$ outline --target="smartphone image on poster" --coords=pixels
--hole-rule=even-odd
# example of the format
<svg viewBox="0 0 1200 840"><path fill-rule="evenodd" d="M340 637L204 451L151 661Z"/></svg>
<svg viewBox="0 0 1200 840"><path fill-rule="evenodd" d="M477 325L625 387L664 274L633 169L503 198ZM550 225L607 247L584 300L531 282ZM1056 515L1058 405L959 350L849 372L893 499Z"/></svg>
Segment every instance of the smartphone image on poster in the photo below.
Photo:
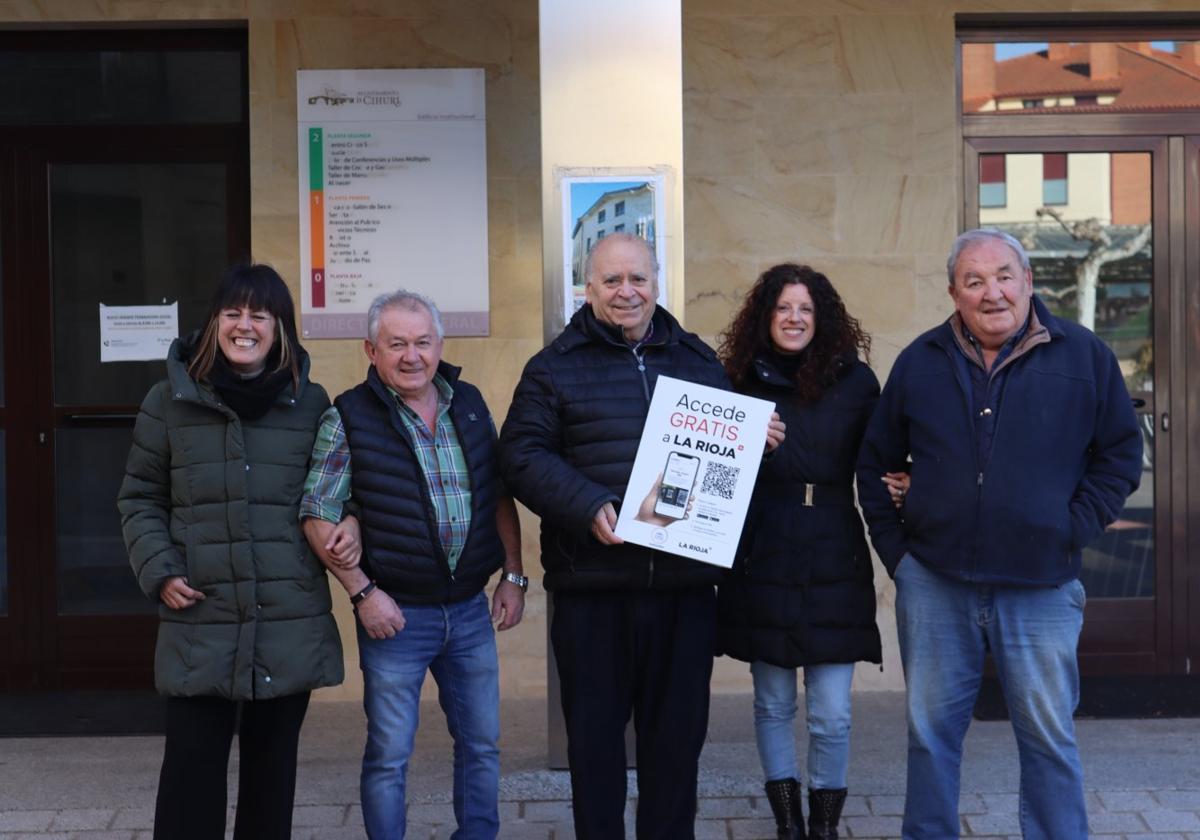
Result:
<svg viewBox="0 0 1200 840"><path fill-rule="evenodd" d="M697 475L700 462L699 457L672 451L668 456L663 473L662 483L654 509L656 514L679 519L684 517Z"/></svg>

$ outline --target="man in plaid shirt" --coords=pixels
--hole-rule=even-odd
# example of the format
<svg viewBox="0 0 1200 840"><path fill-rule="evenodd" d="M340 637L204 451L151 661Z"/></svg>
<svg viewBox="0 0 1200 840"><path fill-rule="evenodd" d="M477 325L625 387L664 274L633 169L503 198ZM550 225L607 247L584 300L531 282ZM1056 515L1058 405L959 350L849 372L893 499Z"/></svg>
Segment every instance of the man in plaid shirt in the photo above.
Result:
<svg viewBox="0 0 1200 840"><path fill-rule="evenodd" d="M528 580L522 575L519 525L514 504L501 485L496 460L494 423L478 389L458 378L459 369L442 361L443 327L436 305L424 296L403 291L379 296L370 306L365 351L371 364L366 381L338 397L321 420L300 512L307 540L348 593L355 610L369 732L360 782L364 820L369 838L405 836L405 776L417 726L421 686L427 671L433 674L454 744L454 807L460 831L468 837L492 838L498 833L499 731L498 663L492 620L503 631L520 622ZM362 527L359 539L333 534L350 503ZM504 570L489 606L482 587L501 566Z"/></svg>

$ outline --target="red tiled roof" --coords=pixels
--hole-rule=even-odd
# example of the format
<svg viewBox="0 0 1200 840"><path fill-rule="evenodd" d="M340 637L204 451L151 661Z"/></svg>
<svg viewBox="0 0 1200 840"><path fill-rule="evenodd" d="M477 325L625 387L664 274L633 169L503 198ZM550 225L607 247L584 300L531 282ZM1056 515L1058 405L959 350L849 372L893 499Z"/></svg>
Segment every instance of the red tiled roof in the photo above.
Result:
<svg viewBox="0 0 1200 840"><path fill-rule="evenodd" d="M1117 79L1094 80L1066 68L1068 64L1085 63L1087 59L1086 47L1079 49L1078 45L1072 45L1072 56L1066 61L1052 62L1041 53L1032 53L996 63L996 98L1020 98L1026 96L1083 93L1112 93L1120 88Z"/></svg>
<svg viewBox="0 0 1200 840"><path fill-rule="evenodd" d="M1088 44L1071 44L1067 50L1065 58L1050 60L1045 52L1025 55L996 63L996 99L1031 98L1059 95L1116 95L1115 103L1107 105L1090 105L1004 110L1004 114L1025 113L1101 113L1200 109L1200 64L1175 54L1153 49L1145 54L1130 44L1118 44L1116 51L1118 74L1116 78L1095 80L1083 74L1089 61ZM982 97L974 97L963 105L967 112L978 112L982 105ZM1073 64L1079 69L1066 69Z"/></svg>
<svg viewBox="0 0 1200 840"><path fill-rule="evenodd" d="M1200 108L1200 65L1184 60L1172 54L1156 50L1146 55L1123 45L1118 48L1122 89L1114 105L1124 109L1177 109Z"/></svg>

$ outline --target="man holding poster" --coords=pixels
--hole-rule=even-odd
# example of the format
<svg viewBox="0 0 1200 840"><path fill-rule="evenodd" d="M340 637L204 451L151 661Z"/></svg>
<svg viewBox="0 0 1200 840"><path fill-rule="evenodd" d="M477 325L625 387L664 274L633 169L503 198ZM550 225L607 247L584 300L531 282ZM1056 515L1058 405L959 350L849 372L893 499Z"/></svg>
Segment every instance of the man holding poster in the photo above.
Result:
<svg viewBox="0 0 1200 840"><path fill-rule="evenodd" d="M575 831L579 839L622 837L626 792L624 728L632 713L637 733L638 797L637 836L690 839L694 832L698 759L707 729L708 691L715 637L715 585L723 571L718 567L623 541L615 532L618 505L625 496L658 376L662 375L716 389L729 387L715 352L657 305L657 264L646 241L628 234L614 234L599 242L585 264L586 302L559 336L527 363L501 433L501 468L510 492L541 517L541 545L545 587L555 594L551 639L560 676L573 792ZM661 469L676 482L668 498L654 484L639 509L669 532L686 516L690 499L680 496L692 472L685 460ZM777 446L783 435L782 423L772 422L768 445Z"/></svg>

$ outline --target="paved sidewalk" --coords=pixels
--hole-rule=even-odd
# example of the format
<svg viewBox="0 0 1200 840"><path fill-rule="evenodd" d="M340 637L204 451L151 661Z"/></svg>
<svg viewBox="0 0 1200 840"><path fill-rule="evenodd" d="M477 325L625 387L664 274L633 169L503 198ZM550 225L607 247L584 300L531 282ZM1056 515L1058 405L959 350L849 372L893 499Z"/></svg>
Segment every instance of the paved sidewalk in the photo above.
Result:
<svg viewBox="0 0 1200 840"><path fill-rule="evenodd" d="M0 739L0 838L88 838L92 840L139 840L150 837L161 737ZM1079 721L1093 837L1200 840L1200 720ZM364 837L356 792L364 726L360 706L349 703L313 703L302 740L294 837L327 840ZM770 840L774 835L769 808L762 794L747 695L715 696L708 743L703 756L697 836L701 840ZM856 694L849 795L841 835L850 838L898 838L904 786L904 717L902 696L895 693ZM545 701L510 701L503 707L502 837L523 840L561 840L572 837L567 774L545 769ZM962 796L963 838L1018 838L1016 752L1007 723L974 723L967 741ZM410 773L409 838L444 840L453 832L449 743L440 709L431 703L422 709L424 721ZM637 786L631 773L627 835L633 839L632 811Z"/></svg>

